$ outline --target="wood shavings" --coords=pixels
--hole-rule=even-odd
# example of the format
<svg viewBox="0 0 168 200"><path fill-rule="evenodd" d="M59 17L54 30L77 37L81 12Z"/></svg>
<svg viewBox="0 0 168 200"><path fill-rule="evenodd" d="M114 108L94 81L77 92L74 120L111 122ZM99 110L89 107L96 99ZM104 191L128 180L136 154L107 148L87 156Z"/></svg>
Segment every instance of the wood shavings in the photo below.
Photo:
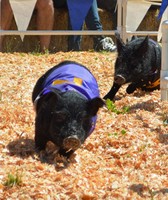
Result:
<svg viewBox="0 0 168 200"><path fill-rule="evenodd" d="M34 147L34 121L35 115L31 100L31 96L33 88L38 78L51 67L64 60L71 60L79 62L87 66L95 76L99 84L101 98L109 91L113 80L114 65L116 54L112 53L76 52L59 52L55 54L33 55L34 54L15 53L11 54L5 53L0 53L0 150L0 199L6 200L39 199L49 199L54 200L63 199L84 200L115 199L151 199L164 200L168 199L168 126L165 121L168 120L168 102L160 102L160 91L154 91L150 93L146 93L141 91L137 91L127 96L124 85L117 94L115 104L119 110L124 106L130 106L129 112L124 114L117 114L104 107L99 111L96 129L92 134L75 154L66 167L56 170L56 164L54 155L57 150L51 144L49 149L44 153L48 153L48 162L42 162ZM20 172L22 175L22 185L9 188L4 186L3 183L10 172L13 173Z"/></svg>

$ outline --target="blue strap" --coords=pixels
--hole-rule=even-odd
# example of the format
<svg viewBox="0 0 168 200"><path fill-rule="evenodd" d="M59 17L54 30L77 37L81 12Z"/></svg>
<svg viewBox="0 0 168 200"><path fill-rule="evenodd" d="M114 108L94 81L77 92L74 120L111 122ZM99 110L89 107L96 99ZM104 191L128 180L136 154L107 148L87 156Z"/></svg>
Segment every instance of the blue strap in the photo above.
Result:
<svg viewBox="0 0 168 200"><path fill-rule="evenodd" d="M72 28L72 30L81 30L83 24L86 16L93 2L93 0L67 0L67 3L69 12L70 20Z"/></svg>
<svg viewBox="0 0 168 200"><path fill-rule="evenodd" d="M160 10L157 18L160 19L162 16L168 5L168 0L162 0L162 2Z"/></svg>

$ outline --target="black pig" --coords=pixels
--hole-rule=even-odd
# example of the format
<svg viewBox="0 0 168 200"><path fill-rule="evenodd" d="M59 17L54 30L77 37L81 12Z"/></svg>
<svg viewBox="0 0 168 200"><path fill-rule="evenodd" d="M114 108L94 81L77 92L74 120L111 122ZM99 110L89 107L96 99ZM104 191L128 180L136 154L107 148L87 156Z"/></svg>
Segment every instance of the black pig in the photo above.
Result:
<svg viewBox="0 0 168 200"><path fill-rule="evenodd" d="M88 69L82 65L75 62L69 61L64 61L47 71L44 75L40 77L35 86L32 95L32 99L36 113L35 124L35 145L37 150L44 150L48 141L52 141L59 149L58 153L68 158L71 154L83 144L86 139L92 132L96 124L96 115L100 107L102 107L104 104L103 100L99 97L99 92L98 85L96 80Z"/></svg>
<svg viewBox="0 0 168 200"><path fill-rule="evenodd" d="M161 59L161 47L154 41L147 36L145 38L143 37L132 37L131 41L130 41L126 44L124 44L119 35L120 34L116 34L117 44L117 49L118 55L115 63L115 67L114 80L113 85L111 89L104 97L104 99L108 99L109 97L112 101L120 87L124 84L129 83L128 87L127 87L126 91L128 94L132 93L138 88L139 88L146 91L151 91L156 89L160 89L160 81Z"/></svg>

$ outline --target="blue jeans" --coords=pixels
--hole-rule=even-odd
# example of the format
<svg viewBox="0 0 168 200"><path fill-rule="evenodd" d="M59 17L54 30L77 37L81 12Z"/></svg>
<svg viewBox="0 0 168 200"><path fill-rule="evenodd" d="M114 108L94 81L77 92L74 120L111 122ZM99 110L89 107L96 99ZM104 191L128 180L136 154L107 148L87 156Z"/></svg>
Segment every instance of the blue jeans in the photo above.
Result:
<svg viewBox="0 0 168 200"><path fill-rule="evenodd" d="M100 19L98 13L97 1L95 0L93 0L93 3L85 19L86 26L88 30L95 30L102 31L102 26L100 22ZM78 35L73 35L68 37L68 48L69 52L71 50L79 51L80 49L80 47L82 36ZM54 4L54 5L56 8L67 7L66 0L53 0ZM72 30L72 28L70 22L70 18L68 21L68 29L71 30ZM84 27L81 27L81 31L82 29Z"/></svg>

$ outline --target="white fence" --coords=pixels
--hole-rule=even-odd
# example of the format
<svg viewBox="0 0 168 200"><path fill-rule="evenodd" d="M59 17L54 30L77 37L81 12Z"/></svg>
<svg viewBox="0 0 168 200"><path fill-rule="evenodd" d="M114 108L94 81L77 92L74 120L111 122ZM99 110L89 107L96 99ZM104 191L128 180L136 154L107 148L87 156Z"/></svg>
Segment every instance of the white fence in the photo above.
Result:
<svg viewBox="0 0 168 200"><path fill-rule="evenodd" d="M161 85L161 100L168 100L168 20L167 20L162 23L162 60L161 58L162 62L161 73L161 79L160 77L161 82L160 87Z"/></svg>

